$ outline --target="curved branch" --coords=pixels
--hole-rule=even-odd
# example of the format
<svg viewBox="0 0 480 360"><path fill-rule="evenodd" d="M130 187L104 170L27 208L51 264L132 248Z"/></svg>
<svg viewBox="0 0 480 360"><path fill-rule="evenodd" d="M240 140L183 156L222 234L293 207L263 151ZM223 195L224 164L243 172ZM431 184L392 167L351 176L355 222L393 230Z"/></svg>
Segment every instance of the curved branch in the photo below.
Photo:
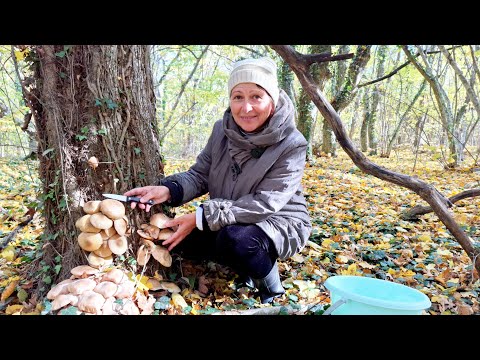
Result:
<svg viewBox="0 0 480 360"><path fill-rule="evenodd" d="M423 215L429 213L434 210L429 206L416 205L412 208L404 211L400 215L403 220L417 220L419 215ZM480 196L480 189L469 189L455 195L449 198L450 202L452 205L458 201L467 198Z"/></svg>
<svg viewBox="0 0 480 360"><path fill-rule="evenodd" d="M438 217L462 247L475 265L475 267L480 273L480 259L475 248L467 234L462 230L449 211L451 205L451 201L439 192L435 187L416 178L389 170L378 165L369 160L360 150L356 148L348 136L339 115L327 100L319 89L316 83L309 72L304 69L305 59L288 45L270 45L288 64L295 73L302 86L305 90L322 115L330 124L339 143L343 149L358 167L364 172L386 181L408 188L416 193L429 204Z"/></svg>

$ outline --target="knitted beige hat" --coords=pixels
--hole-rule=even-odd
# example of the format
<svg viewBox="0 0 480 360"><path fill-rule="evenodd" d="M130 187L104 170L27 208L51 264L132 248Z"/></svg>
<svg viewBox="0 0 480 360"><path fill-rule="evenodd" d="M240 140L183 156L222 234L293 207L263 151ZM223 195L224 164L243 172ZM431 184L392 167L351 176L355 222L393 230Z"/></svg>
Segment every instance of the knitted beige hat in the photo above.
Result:
<svg viewBox="0 0 480 360"><path fill-rule="evenodd" d="M275 106L277 105L279 96L279 90L277 78L277 67L274 61L268 57L263 57L261 58L240 60L234 64L228 82L228 93L230 97L231 91L237 84L249 82L257 84L266 90L273 100Z"/></svg>

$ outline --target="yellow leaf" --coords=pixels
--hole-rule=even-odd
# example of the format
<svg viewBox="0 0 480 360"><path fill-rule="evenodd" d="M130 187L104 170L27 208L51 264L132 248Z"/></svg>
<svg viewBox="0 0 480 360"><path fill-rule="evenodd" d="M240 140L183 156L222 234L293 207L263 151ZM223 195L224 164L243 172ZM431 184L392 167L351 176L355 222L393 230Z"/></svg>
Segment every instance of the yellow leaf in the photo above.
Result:
<svg viewBox="0 0 480 360"><path fill-rule="evenodd" d="M161 274L160 275L156 269L154 276L153 277L154 279L159 281L163 280L163 276Z"/></svg>
<svg viewBox="0 0 480 360"><path fill-rule="evenodd" d="M315 287L315 283L310 282L312 281L298 280L294 280L293 283L295 285L299 288L300 291L303 291L309 288Z"/></svg>
<svg viewBox="0 0 480 360"><path fill-rule="evenodd" d="M308 256L311 257L321 257L322 253L319 252L311 249L308 252Z"/></svg>
<svg viewBox="0 0 480 360"><path fill-rule="evenodd" d="M425 242L432 242L432 241L431 237L427 234L423 234L418 237L419 242L420 241Z"/></svg>
<svg viewBox="0 0 480 360"><path fill-rule="evenodd" d="M145 285L146 287L149 279L149 277L144 275L143 276L139 274L136 277L137 281Z"/></svg>
<svg viewBox="0 0 480 360"><path fill-rule="evenodd" d="M188 305L182 296L178 293L173 293L171 298L174 305L177 306L181 307L182 309L188 306Z"/></svg>
<svg viewBox="0 0 480 360"><path fill-rule="evenodd" d="M446 249L446 250L437 249L437 251L436 251L439 255L444 256L448 258L452 258L453 256L453 255L450 251Z"/></svg>
<svg viewBox="0 0 480 360"><path fill-rule="evenodd" d="M12 315L19 314L23 308L23 305L18 304L16 305L12 305L8 306L5 310L5 314L8 315Z"/></svg>
<svg viewBox="0 0 480 360"><path fill-rule="evenodd" d="M414 271L410 270L405 270L407 271L402 271L400 274L400 276L405 277L413 277L416 273Z"/></svg>
<svg viewBox="0 0 480 360"><path fill-rule="evenodd" d="M327 248L333 243L335 242L330 239L326 239L322 242L322 246L326 248Z"/></svg>
<svg viewBox="0 0 480 360"><path fill-rule="evenodd" d="M12 282L19 280L20 280L20 276L13 276L0 282L0 287L5 287Z"/></svg>
<svg viewBox="0 0 480 360"><path fill-rule="evenodd" d="M292 260L298 263L303 263L305 260L303 256L297 253L292 256L291 257Z"/></svg>
<svg viewBox="0 0 480 360"><path fill-rule="evenodd" d="M395 275L396 273L396 271L394 269L390 268L389 268L387 272L392 275Z"/></svg>
<svg viewBox="0 0 480 360"><path fill-rule="evenodd" d="M22 51L18 50L17 50L13 53L15 53L16 60L19 61L23 60L26 56L28 53L28 49L26 49Z"/></svg>
<svg viewBox="0 0 480 360"><path fill-rule="evenodd" d="M7 247L3 249L3 250L0 254L0 256L8 261L13 261L15 258L15 248L12 246L7 246Z"/></svg>
<svg viewBox="0 0 480 360"><path fill-rule="evenodd" d="M465 214L456 214L454 217L457 222L461 224L463 224L467 223L468 219L467 215Z"/></svg>
<svg viewBox="0 0 480 360"><path fill-rule="evenodd" d="M349 265L347 269L348 270L342 270L341 273L343 275L357 275L357 268L355 263Z"/></svg>
<svg viewBox="0 0 480 360"><path fill-rule="evenodd" d="M14 292L17 285L19 281L17 281L19 280L11 282L9 285L8 284L5 288L0 297L0 301L4 301Z"/></svg>

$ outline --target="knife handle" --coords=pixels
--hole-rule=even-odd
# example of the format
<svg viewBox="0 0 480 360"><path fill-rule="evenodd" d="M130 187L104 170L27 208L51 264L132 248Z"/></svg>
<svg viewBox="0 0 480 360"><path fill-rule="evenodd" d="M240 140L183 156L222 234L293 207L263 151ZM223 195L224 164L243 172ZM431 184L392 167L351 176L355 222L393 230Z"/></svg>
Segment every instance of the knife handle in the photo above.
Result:
<svg viewBox="0 0 480 360"><path fill-rule="evenodd" d="M132 202L132 201L134 202L141 203L140 201L140 197L132 197L128 196L127 198L127 202ZM146 204L150 205L154 205L154 201L151 199L147 201Z"/></svg>

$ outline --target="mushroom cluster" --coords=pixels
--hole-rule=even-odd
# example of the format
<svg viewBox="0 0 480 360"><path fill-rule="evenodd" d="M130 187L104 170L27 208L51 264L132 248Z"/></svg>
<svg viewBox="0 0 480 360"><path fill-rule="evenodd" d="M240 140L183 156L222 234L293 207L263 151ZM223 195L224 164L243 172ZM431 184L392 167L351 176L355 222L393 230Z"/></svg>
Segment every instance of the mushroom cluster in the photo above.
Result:
<svg viewBox="0 0 480 360"><path fill-rule="evenodd" d="M73 311L77 314L83 313L87 314L106 315L135 315L144 314L148 315L153 313L155 300L153 296L138 290L135 282L130 280L126 271L118 268L110 268L103 271L88 265L80 265L71 270L72 276L68 279L62 281L50 289L47 295L47 299L51 300L51 311L58 311L60 315L62 310L73 306Z"/></svg>
<svg viewBox="0 0 480 360"><path fill-rule="evenodd" d="M170 228L166 227L165 223L172 218L162 213L158 213L151 216L150 219L149 224L142 224L136 233L140 236L142 243L137 252L137 263L141 266L145 266L152 256L156 260L162 265L166 267L170 267L172 263L172 258L169 251L164 247L153 242L156 241L160 241L168 239L175 231Z"/></svg>
<svg viewBox="0 0 480 360"><path fill-rule="evenodd" d="M113 255L122 255L127 251L128 247L127 235L130 235L130 229L128 219L125 214L125 207L120 201L111 199L100 200L86 202L83 207L85 214L76 221L76 228L81 231L78 237L78 243L81 248L89 253L87 258L90 266L98 269L103 268L113 263Z"/></svg>

